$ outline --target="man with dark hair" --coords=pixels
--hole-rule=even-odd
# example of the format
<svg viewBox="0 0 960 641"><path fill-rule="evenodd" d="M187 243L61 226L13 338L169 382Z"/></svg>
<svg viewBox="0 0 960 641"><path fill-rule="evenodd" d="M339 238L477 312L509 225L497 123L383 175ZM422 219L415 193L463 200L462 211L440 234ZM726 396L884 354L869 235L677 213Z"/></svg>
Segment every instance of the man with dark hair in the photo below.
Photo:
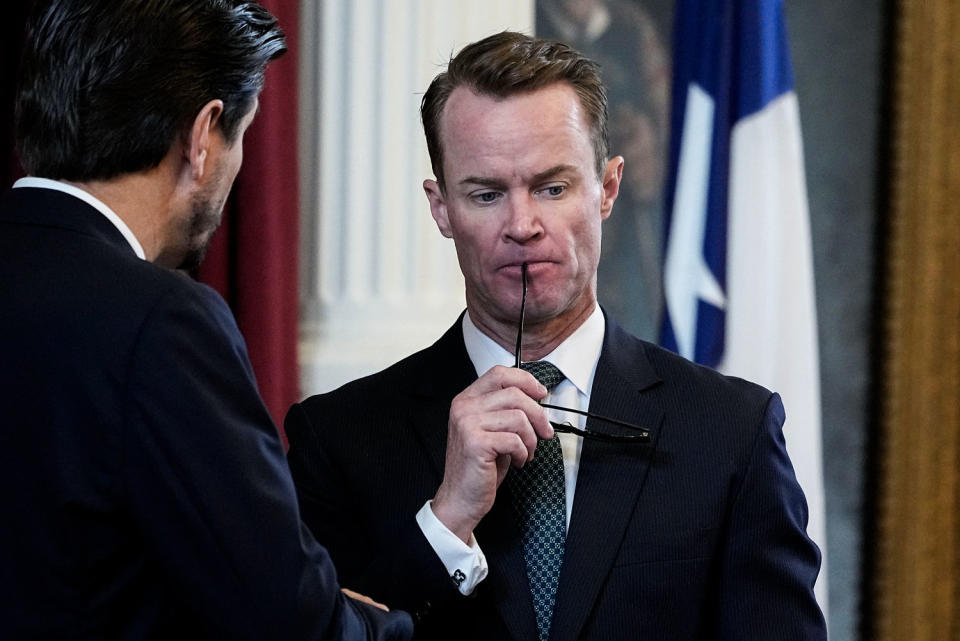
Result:
<svg viewBox="0 0 960 641"><path fill-rule="evenodd" d="M386 611L365 597L340 591L330 558L302 524L280 438L259 396L241 336L225 303L212 291L170 268L193 266L202 258L242 159L242 136L254 117L267 63L285 51L285 39L273 16L256 3L237 0L46 0L37 5L27 40L17 106L19 147L28 177L17 182L0 203L0 483L5 517L0 533L0 637L7 639L407 639L413 630L407 613Z"/></svg>
<svg viewBox="0 0 960 641"><path fill-rule="evenodd" d="M607 158L605 95L597 66L563 44L505 32L470 45L453 58L424 95L421 111L436 179L423 184L439 232L454 241L466 286L466 313L436 344L378 373L293 406L286 419L290 461L305 521L330 551L342 575L374 596L416 612L421 639L609 640L662 639L826 639L825 624L813 594L820 553L806 534L806 504L786 453L782 431L784 412L778 396L758 386L716 373L626 334L596 303L596 281L602 222L610 216L622 176L623 158Z"/></svg>

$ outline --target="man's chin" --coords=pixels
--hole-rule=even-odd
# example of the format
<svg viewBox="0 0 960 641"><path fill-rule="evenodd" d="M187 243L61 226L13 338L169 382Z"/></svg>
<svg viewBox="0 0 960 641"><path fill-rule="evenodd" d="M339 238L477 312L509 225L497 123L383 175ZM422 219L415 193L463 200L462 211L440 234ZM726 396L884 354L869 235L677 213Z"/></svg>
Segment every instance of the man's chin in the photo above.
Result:
<svg viewBox="0 0 960 641"><path fill-rule="evenodd" d="M192 272L198 268L205 258L210 243L209 240L200 245L187 251L180 262L178 269Z"/></svg>
<svg viewBox="0 0 960 641"><path fill-rule="evenodd" d="M161 253L154 262L161 267L192 272L198 268L205 258L209 245L209 239L206 242L187 249L172 250L168 250Z"/></svg>

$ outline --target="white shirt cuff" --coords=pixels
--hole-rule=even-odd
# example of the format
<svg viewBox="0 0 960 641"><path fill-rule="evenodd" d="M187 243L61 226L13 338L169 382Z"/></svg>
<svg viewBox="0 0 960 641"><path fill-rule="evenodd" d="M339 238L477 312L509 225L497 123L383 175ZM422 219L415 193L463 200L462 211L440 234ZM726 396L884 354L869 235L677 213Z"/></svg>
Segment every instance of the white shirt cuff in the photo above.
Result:
<svg viewBox="0 0 960 641"><path fill-rule="evenodd" d="M472 533L469 546L448 529L432 512L431 501L427 501L416 515L417 522L426 538L444 565L451 579L463 595L470 595L476 586L487 576L488 568L486 558Z"/></svg>

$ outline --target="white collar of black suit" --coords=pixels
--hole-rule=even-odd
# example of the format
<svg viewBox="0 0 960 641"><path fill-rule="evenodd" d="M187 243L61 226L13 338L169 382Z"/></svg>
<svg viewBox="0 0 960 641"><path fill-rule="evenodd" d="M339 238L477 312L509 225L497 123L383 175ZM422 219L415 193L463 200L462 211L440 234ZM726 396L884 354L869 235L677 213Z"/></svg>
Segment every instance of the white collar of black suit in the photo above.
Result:
<svg viewBox="0 0 960 641"><path fill-rule="evenodd" d="M124 237L139 258L145 259L145 253L142 246L128 226L124 222L110 207L88 192L73 185L60 181L36 177L24 177L14 183L13 188L34 188L47 189L62 192L77 198L88 204L101 213Z"/></svg>

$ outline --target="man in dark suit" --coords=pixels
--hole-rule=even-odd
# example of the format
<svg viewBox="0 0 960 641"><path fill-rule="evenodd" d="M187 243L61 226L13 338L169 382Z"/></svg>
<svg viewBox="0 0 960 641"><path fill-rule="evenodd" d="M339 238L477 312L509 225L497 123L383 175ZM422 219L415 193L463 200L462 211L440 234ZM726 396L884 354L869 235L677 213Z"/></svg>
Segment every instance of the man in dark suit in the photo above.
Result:
<svg viewBox="0 0 960 641"><path fill-rule="evenodd" d="M267 63L286 49L275 19L258 4L233 0L55 0L38 3L28 40L18 101L18 144L29 177L18 182L0 204L0 478L4 524L0 531L0 636L4 639L407 639L413 631L409 614L385 611L364 597L350 598L340 591L331 560L301 523L294 489L278 434L258 394L242 338L226 305L214 292L172 269L199 262L241 162L243 133L254 117Z"/></svg>
<svg viewBox="0 0 960 641"><path fill-rule="evenodd" d="M784 412L778 396L751 383L719 375L624 333L598 306L595 294L602 222L612 213L624 160L607 156L605 95L596 65L562 44L504 32L465 47L430 85L420 109L436 178L423 183L438 229L455 244L466 285L467 313L432 346L379 373L293 406L286 419L290 462L306 523L330 551L343 576L373 595L417 612L421 639L610 640L625 639L826 639L825 624L813 594L820 553L806 534L807 507L787 456L782 431ZM561 408L588 411L588 418Z"/></svg>

